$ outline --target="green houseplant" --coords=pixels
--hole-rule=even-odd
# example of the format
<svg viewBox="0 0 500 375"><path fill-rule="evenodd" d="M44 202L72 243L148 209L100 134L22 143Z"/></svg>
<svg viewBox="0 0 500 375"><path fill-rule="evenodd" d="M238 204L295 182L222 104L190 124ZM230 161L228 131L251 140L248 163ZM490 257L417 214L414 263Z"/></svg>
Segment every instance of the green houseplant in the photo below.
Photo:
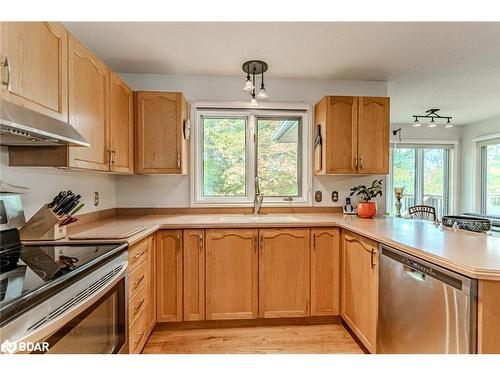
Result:
<svg viewBox="0 0 500 375"><path fill-rule="evenodd" d="M378 196L382 196L382 180L374 180L370 186L362 185L354 186L351 190L350 196L356 195L357 196L361 196L362 201L358 203L357 208L357 216L361 218L372 218L376 215L377 211L376 202L370 201L374 198Z"/></svg>

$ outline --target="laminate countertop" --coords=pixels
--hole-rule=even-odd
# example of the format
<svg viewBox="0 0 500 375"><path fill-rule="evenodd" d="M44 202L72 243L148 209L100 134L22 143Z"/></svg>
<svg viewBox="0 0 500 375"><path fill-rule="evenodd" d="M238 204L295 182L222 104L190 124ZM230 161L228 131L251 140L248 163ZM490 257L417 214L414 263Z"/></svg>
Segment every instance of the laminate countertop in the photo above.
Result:
<svg viewBox="0 0 500 375"><path fill-rule="evenodd" d="M118 234L123 232L124 227L143 226L144 230L120 241L126 241L131 245L160 229L203 228L253 228L276 227L339 227L356 233L472 278L481 279L500 280L500 239L492 236L448 228L425 221L391 218L361 219L353 216L331 213L296 213L292 214L272 214L260 215L257 219L254 215L232 214L189 214L167 215L117 216L84 224L73 226L69 229L69 235L91 231L98 237L100 232L105 230L108 235L115 227ZM115 240L99 240L99 242L118 242ZM60 240L56 243L64 243L72 240ZM78 242L96 242L96 240L79 241Z"/></svg>

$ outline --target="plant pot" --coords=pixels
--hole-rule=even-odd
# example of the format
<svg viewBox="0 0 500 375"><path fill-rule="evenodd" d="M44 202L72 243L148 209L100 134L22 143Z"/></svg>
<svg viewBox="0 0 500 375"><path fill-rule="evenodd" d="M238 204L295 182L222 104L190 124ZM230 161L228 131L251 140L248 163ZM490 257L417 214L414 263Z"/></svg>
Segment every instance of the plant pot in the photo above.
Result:
<svg viewBox="0 0 500 375"><path fill-rule="evenodd" d="M373 218L376 214L377 213L377 209L376 202L359 202L357 206L357 216L361 218Z"/></svg>

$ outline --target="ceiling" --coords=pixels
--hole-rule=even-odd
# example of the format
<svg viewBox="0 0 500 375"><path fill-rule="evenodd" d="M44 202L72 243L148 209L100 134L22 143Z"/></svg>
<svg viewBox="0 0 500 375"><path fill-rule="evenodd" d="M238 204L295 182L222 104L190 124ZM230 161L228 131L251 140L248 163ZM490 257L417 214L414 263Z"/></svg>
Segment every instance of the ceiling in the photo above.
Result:
<svg viewBox="0 0 500 375"><path fill-rule="evenodd" d="M80 39L116 71L126 73L154 73L241 76L241 63L250 59L263 59L270 65L269 76L277 78L297 78L387 81L391 104L391 123L408 123L412 114L422 114L427 108L441 108L443 114L453 116L456 124L468 124L500 115L500 23L417 22L411 23L378 22L284 23L227 23L107 22L69 22L65 25Z"/></svg>

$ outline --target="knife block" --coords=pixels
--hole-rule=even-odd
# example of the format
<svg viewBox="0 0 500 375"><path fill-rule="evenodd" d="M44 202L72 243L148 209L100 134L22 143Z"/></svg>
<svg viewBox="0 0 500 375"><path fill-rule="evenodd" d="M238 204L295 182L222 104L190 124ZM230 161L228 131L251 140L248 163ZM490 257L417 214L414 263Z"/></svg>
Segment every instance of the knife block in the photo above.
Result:
<svg viewBox="0 0 500 375"><path fill-rule="evenodd" d="M59 224L55 224L44 236L42 236L41 240L57 240L65 238L67 233L66 232L66 226L60 226Z"/></svg>
<svg viewBox="0 0 500 375"><path fill-rule="evenodd" d="M44 205L20 230L20 234L21 240L34 240L51 239L53 238L43 238L47 234L51 237L49 231L56 231L55 226L59 227L58 223L60 219L52 210L48 205Z"/></svg>

